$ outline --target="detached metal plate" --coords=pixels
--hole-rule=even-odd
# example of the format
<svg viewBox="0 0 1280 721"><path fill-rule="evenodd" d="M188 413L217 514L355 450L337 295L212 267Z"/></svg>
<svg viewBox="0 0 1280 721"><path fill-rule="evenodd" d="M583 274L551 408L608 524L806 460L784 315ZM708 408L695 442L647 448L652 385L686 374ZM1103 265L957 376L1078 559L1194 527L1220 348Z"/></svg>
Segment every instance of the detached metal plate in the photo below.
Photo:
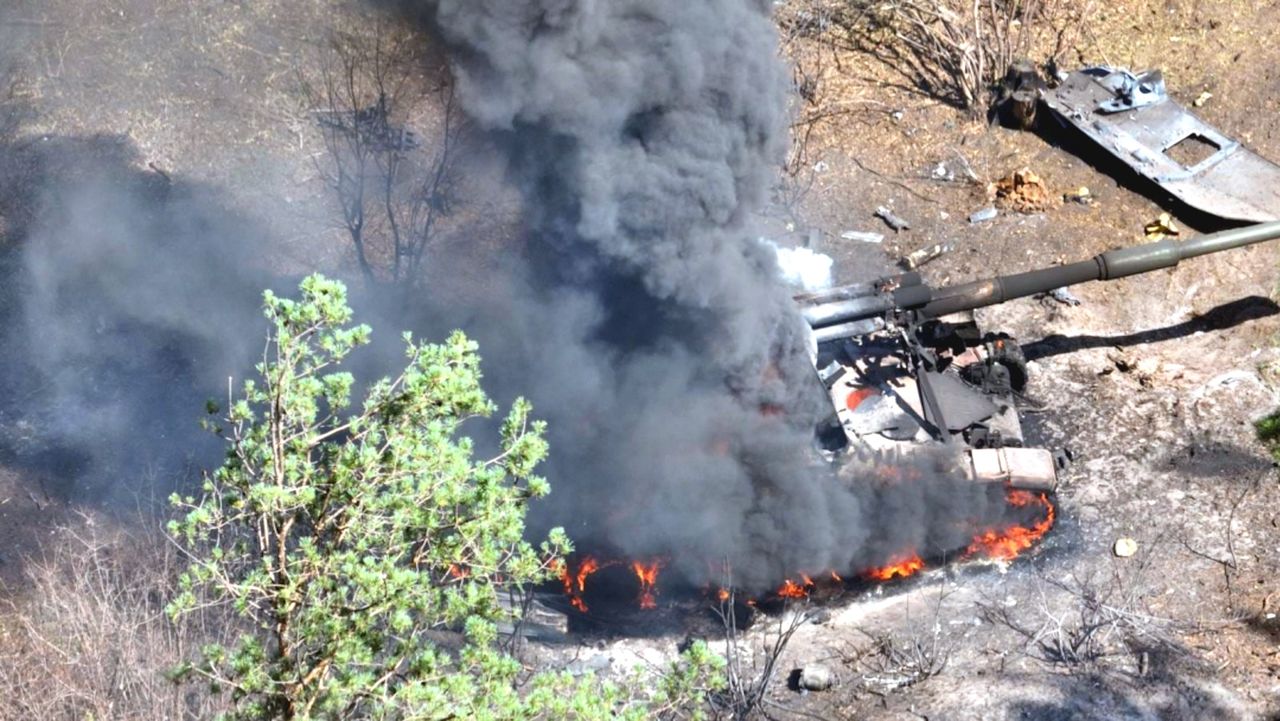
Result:
<svg viewBox="0 0 1280 721"><path fill-rule="evenodd" d="M1073 72L1059 87L1044 94L1045 102L1059 118L1081 130L1111 154L1188 205L1223 218L1257 222L1280 220L1280 167L1245 148L1167 97L1162 88L1146 87L1138 107L1119 109L1135 103L1135 88L1144 86L1131 80L1149 77L1106 67L1095 67ZM1204 152L1186 166L1169 153L1184 142Z"/></svg>

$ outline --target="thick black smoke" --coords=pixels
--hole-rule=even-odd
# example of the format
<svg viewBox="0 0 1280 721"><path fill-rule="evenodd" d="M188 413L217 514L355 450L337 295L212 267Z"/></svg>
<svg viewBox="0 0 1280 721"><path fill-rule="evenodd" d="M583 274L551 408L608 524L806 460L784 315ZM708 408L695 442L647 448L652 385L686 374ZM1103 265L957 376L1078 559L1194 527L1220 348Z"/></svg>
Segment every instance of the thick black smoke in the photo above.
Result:
<svg viewBox="0 0 1280 721"><path fill-rule="evenodd" d="M940 516L976 510L944 487L954 468L915 468L924 481L892 492L837 476L811 453L814 422L830 409L809 365L802 324L778 279L774 253L757 241L750 224L772 184L786 144L788 84L766 0L439 0L418 7L450 47L460 100L473 119L503 140L532 225L528 265L503 282L512 290L485 301L501 311L472 324L494 371L519 366L523 389L552 424L552 500L537 512L544 524L564 524L581 546L632 556L661 556L696 581L726 560L743 586L763 587L790 573L856 566L937 539Z"/></svg>
<svg viewBox="0 0 1280 721"><path fill-rule="evenodd" d="M870 484L856 472L837 474L812 454L812 424L828 409L808 361L802 325L777 277L774 254L756 240L750 222L766 196L785 145L787 81L776 50L768 3L761 0L612 0L443 0L415 5L449 46L461 102L502 153L523 201L527 232L495 267L483 266L461 246L433 251L426 293L411 306L361 297L360 316L393 345L398 330L412 326L421 338L462 326L481 343L489 390L502 401L527 394L551 427L553 495L534 510L538 526L564 525L581 548L636 557L666 557L670 569L694 581L709 580L728 562L738 584L761 589L794 572L856 568L907 546L955 548L960 518L980 514L985 495L956 493L951 467L912 463L909 483ZM77 498L129 498L151 477L170 486L186 460L196 469L217 464L217 447L197 429L202 401L225 392L227 376L246 377L265 330L257 309L263 287L288 292L296 283L267 272L271 236L240 217L218 189L152 171L129 143L112 137L56 138L19 135L0 142L0 261L4 375L0 380L0 461L45 470ZM363 355L364 376L390 371L398 353ZM884 476L868 460L867 475Z"/></svg>

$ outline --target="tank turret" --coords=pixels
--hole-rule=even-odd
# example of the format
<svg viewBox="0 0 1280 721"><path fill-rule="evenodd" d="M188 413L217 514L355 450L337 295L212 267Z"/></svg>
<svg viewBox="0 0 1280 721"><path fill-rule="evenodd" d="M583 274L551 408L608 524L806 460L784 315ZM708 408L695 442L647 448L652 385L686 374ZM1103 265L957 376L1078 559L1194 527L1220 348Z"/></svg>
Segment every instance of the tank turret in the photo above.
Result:
<svg viewBox="0 0 1280 721"><path fill-rule="evenodd" d="M812 331L816 347L815 368L832 404L832 414L817 430L818 445L834 457L863 448L909 450L927 444L941 444L964 454L966 471L976 481L1051 492L1063 460L1046 449L1026 448L1016 403L1028 380L1026 359L1014 338L978 329L972 310L1089 281L1107 281L1176 266L1183 260L1280 238L1280 222L1271 222L1180 240L1171 239L1109 251L1083 261L938 288L927 285L918 273L907 273L795 297L802 316Z"/></svg>

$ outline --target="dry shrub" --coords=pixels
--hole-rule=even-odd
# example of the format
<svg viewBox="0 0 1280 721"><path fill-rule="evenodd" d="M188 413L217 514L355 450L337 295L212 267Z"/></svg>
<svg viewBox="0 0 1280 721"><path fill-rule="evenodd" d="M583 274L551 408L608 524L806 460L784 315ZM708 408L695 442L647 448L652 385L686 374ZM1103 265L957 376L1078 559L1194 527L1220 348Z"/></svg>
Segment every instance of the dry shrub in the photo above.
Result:
<svg viewBox="0 0 1280 721"><path fill-rule="evenodd" d="M1193 652L1181 642L1180 635L1191 630L1190 624L1157 613L1150 605L1159 595L1158 586L1151 577L1160 542L1143 543L1144 550L1124 563L1114 562L1109 570L1091 569L1085 574L1069 573L1061 577L1037 567L1032 600L1012 607L998 601L987 601L979 604L982 615L988 622L1011 629L1026 640L1028 654L1046 663L1063 668L1103 669L1120 667L1129 661L1139 676L1145 676L1154 655L1168 668L1175 661L1190 664L1195 660Z"/></svg>
<svg viewBox="0 0 1280 721"><path fill-rule="evenodd" d="M72 527L61 528L39 559L31 559L26 566L27 583L16 598L0 602L0 720L60 719L106 721L112 719L210 719L220 711L216 698L193 686L181 686L168 679L168 673L214 635L209 616L175 625L163 609L174 588L176 554L159 534L134 535L104 532L93 519L86 517Z"/></svg>
<svg viewBox="0 0 1280 721"><path fill-rule="evenodd" d="M1088 0L820 0L835 42L875 57L917 90L977 115L986 110L994 90L1013 61L1024 59L1058 65L1075 46L1095 4Z"/></svg>

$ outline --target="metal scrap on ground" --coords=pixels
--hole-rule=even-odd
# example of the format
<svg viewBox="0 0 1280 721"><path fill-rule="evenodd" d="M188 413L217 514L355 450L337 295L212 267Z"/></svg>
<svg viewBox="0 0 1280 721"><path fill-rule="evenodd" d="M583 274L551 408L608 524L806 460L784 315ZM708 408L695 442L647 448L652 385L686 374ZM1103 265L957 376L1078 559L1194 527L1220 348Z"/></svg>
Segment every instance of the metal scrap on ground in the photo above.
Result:
<svg viewBox="0 0 1280 721"><path fill-rule="evenodd" d="M906 270L912 270L929 262L954 249L954 243L937 243L915 251L902 258L899 264Z"/></svg>
<svg viewBox="0 0 1280 721"><path fill-rule="evenodd" d="M875 216L880 218L896 232L911 228L908 222L895 214L892 210L885 206L878 206L875 212Z"/></svg>
<svg viewBox="0 0 1280 721"><path fill-rule="evenodd" d="M1224 135L1168 97L1159 70L1135 74L1126 70L1096 65L1071 73L1056 89L1042 93L1043 100L1060 120L1080 130L1112 155L1189 206L1226 219L1260 222L1280 219L1280 167Z"/></svg>

